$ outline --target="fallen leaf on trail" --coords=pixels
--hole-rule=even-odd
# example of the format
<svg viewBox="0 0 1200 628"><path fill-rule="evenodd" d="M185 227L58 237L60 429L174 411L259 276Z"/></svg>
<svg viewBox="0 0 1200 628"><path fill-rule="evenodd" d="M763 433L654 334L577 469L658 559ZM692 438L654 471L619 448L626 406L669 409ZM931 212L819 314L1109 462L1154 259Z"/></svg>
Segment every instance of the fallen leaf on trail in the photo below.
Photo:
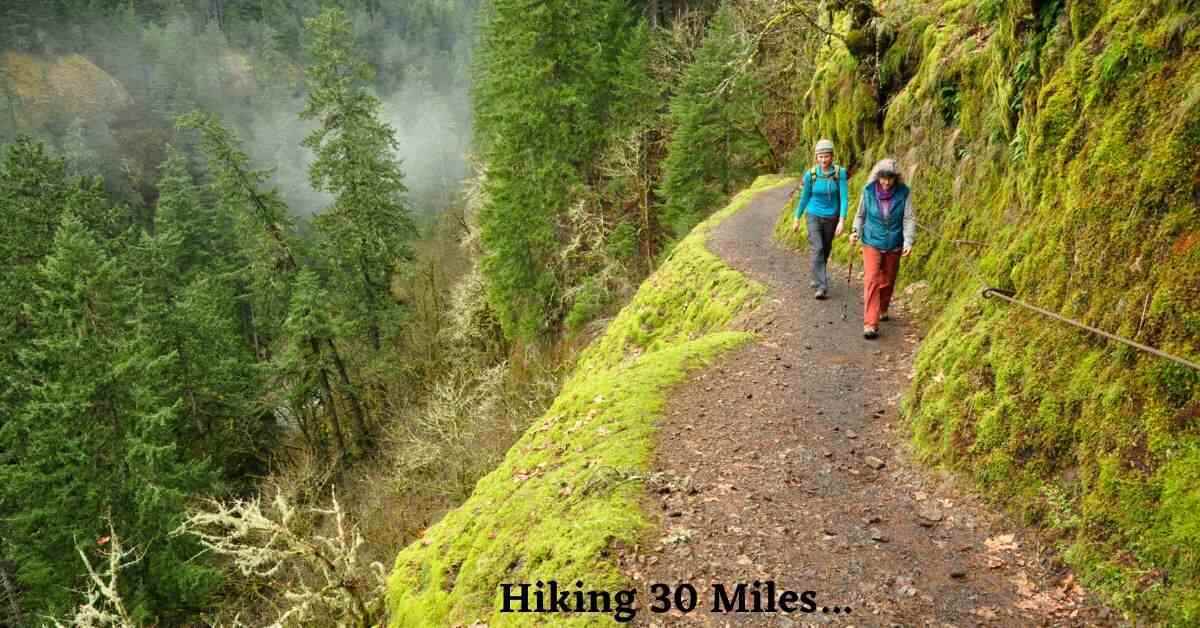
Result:
<svg viewBox="0 0 1200 628"><path fill-rule="evenodd" d="M687 528L677 527L671 530L668 535L664 537L664 543L673 544L685 543L691 540L695 533L695 531Z"/></svg>
<svg viewBox="0 0 1200 628"><path fill-rule="evenodd" d="M1065 598L1078 598L1083 596L1083 590L1079 584L1075 582L1074 573L1069 573L1060 584L1058 589L1061 596Z"/></svg>
<svg viewBox="0 0 1200 628"><path fill-rule="evenodd" d="M985 544L989 552L1015 551L1019 545L1014 542L1015 535L1011 533L1008 534L998 535L985 540Z"/></svg>
<svg viewBox="0 0 1200 628"><path fill-rule="evenodd" d="M1010 579L1016 586L1018 594L1024 597L1031 597L1037 594L1036 586L1028 577L1025 572L1021 571Z"/></svg>
<svg viewBox="0 0 1200 628"><path fill-rule="evenodd" d="M1040 605L1036 603L1030 599L1022 599L1015 604L1016 607L1024 610L1031 611L1035 611L1040 609Z"/></svg>

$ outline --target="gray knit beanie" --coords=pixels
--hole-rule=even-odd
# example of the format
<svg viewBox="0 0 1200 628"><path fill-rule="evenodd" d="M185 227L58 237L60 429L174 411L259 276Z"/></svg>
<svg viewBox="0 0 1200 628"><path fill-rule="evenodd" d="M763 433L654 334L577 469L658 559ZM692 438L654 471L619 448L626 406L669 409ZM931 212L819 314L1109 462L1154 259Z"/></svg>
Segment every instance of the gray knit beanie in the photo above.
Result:
<svg viewBox="0 0 1200 628"><path fill-rule="evenodd" d="M820 154L824 152L833 153L834 151L834 144L831 140L827 139L821 139L816 143L815 152L816 154Z"/></svg>

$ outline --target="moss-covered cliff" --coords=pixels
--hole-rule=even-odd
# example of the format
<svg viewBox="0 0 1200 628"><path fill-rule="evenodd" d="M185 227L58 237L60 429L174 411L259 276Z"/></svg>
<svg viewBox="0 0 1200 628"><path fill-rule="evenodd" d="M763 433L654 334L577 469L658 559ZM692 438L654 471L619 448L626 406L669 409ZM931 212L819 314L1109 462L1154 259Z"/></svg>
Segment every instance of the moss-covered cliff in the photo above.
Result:
<svg viewBox="0 0 1200 628"><path fill-rule="evenodd" d="M1200 4L1193 1L1071 0L951 0L920 5L893 2L881 5L879 64L870 53L857 61L840 43L830 46L806 91L801 140L830 135L843 149L838 158L856 167L855 192L876 158L897 157L918 194L923 232L901 271L903 281L929 281L934 315L906 404L918 449L929 462L958 469L1060 539L1069 562L1082 569L1088 583L1140 618L1161 618L1176 625L1197 625L1200 614L1200 373L979 295L984 283L1015 291L1018 298L1195 361L1200 357Z"/></svg>
<svg viewBox="0 0 1200 628"><path fill-rule="evenodd" d="M466 503L450 513L398 556L388 585L391 626L445 626L483 621L491 625L610 625L612 617L590 616L569 617L498 613L501 582L528 583L551 578L570 584L581 578L590 587L615 589L626 586L616 564L615 547L634 544L645 523L638 502L649 466L653 434L667 388L682 379L686 371L751 338L749 334L727 330L730 321L756 305L765 288L733 271L703 245L713 225L738 210L758 191L792 180L765 176L728 206L692 231L607 328L581 355L573 374L548 412L538 419L509 452L501 466L480 481Z"/></svg>

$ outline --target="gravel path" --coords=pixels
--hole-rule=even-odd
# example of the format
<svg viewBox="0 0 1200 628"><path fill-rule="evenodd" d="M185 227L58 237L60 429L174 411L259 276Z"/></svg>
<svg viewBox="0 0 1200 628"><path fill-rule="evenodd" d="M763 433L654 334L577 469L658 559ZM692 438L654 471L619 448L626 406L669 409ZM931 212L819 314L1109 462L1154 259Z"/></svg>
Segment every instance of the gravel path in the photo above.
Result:
<svg viewBox="0 0 1200 628"><path fill-rule="evenodd" d="M758 332L760 340L721 358L673 390L659 434L656 477L646 510L658 518L658 530L621 556L624 571L641 586L635 625L768 626L1077 626L1117 625L1117 615L1096 604L1038 544L1036 535L990 509L956 482L911 461L897 403L911 376L911 362L920 331L905 324L902 298L876 341L861 338L861 283L847 290L845 269L833 268L830 300L815 301L809 288L806 256L776 246L770 233L791 188L787 184L764 192L716 229L707 245L729 264L771 288L767 303L738 326ZM815 592L789 602L795 612L712 612L718 600L713 583L721 583L735 605L737 583L744 583L746 610L752 610L757 591L766 605L767 580L774 583L777 601L784 591ZM695 610L651 613L652 583L689 584L697 591ZM848 320L842 321L843 305L848 298Z"/></svg>

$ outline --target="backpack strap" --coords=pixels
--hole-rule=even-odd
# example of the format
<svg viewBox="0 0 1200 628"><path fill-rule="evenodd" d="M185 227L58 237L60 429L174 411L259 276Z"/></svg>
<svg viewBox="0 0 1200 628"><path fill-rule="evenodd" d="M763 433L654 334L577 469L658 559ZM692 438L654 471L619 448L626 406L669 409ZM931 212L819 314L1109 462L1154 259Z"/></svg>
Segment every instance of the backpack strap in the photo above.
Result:
<svg viewBox="0 0 1200 628"><path fill-rule="evenodd" d="M833 166L833 173L831 176L835 186L835 199L839 199L840 204L840 176L847 171L842 166L835 164ZM815 164L810 172L812 184L815 183L818 177L826 177L819 172L819 166Z"/></svg>

